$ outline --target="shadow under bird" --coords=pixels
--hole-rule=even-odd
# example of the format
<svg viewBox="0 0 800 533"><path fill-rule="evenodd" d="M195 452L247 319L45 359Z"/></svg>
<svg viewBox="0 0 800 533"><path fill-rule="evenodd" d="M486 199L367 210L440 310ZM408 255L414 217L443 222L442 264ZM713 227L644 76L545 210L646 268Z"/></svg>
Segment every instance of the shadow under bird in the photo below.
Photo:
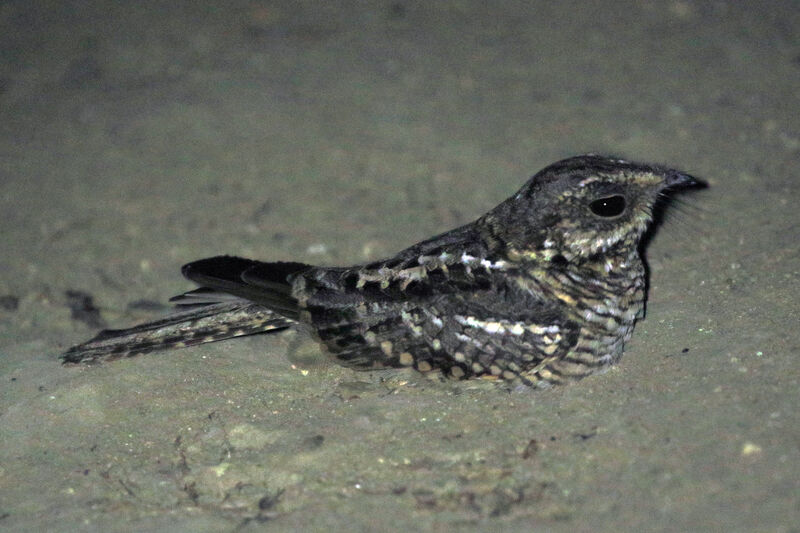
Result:
<svg viewBox="0 0 800 533"><path fill-rule="evenodd" d="M171 299L181 311L165 318L128 329L102 331L94 338L70 349L61 357L65 363L88 363L300 326L312 333L341 364L360 369L410 366L422 372L439 371L454 378L495 377L531 385L544 385L577 379L607 368L621 357L624 343L630 338L636 320L643 314L647 278L640 253L642 238L652 221L654 208L671 191L704 185L694 177L672 169L590 154L558 161L537 173L515 194L473 222L416 244L387 259L349 267L323 267L294 262L263 262L224 255L192 262L182 268L183 275L201 287Z"/></svg>

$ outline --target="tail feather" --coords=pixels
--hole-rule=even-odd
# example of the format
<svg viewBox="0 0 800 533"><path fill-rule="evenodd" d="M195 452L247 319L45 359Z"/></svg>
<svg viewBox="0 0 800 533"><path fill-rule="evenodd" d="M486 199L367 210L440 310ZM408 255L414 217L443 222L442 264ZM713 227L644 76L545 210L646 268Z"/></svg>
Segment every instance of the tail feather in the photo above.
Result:
<svg viewBox="0 0 800 533"><path fill-rule="evenodd" d="M170 298L169 301L177 307L182 308L194 307L234 301L241 301L241 299L231 294L219 291L205 287L201 287Z"/></svg>
<svg viewBox="0 0 800 533"><path fill-rule="evenodd" d="M91 340L71 348L61 356L63 363L90 363L117 359L164 349L184 347L236 337L273 331L288 328L295 322L261 305L238 299L237 300L207 305L168 316L163 319L126 329L116 330L103 330Z"/></svg>
<svg viewBox="0 0 800 533"><path fill-rule="evenodd" d="M184 276L202 286L170 300L182 311L159 320L122 330L103 330L91 340L71 348L61 356L64 363L89 363L102 360L111 360L169 348L178 348L235 337L262 333L287 328L293 324L299 313L298 301L292 296L292 279L294 275L309 268L308 264L284 262L267 263L231 256L218 256L189 263L182 268Z"/></svg>
<svg viewBox="0 0 800 533"><path fill-rule="evenodd" d="M307 264L291 262L278 262L268 263L231 256L217 256L188 263L182 267L182 272L185 277L205 288L225 292L266 306L292 319L296 319L299 311L297 301L292 295L291 279L293 275L310 268Z"/></svg>

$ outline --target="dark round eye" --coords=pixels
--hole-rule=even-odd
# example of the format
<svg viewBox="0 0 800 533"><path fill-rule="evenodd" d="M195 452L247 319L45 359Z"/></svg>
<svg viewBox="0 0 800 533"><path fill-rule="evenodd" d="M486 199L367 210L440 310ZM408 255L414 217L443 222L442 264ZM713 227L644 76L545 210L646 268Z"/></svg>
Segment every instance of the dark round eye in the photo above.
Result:
<svg viewBox="0 0 800 533"><path fill-rule="evenodd" d="M603 217L614 217L620 215L625 209L626 205L625 196L617 195L601 198L600 198L590 203L590 208L594 214Z"/></svg>

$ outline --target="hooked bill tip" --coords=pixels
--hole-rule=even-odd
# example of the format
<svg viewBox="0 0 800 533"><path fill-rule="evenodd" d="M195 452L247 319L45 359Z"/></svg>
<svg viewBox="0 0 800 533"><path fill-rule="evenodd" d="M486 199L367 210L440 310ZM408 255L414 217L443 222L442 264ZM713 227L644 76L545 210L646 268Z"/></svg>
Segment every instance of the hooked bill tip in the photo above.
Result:
<svg viewBox="0 0 800 533"><path fill-rule="evenodd" d="M677 171L670 171L667 175L664 181L664 188L670 188L674 189L681 188L690 188L694 187L701 188L708 186L705 182L688 174Z"/></svg>

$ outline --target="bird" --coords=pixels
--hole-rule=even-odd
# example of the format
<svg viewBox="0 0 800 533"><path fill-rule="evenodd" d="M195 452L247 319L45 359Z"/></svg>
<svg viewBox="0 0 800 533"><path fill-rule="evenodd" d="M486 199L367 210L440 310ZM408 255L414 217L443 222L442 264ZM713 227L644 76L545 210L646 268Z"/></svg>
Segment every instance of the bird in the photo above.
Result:
<svg viewBox="0 0 800 533"><path fill-rule="evenodd" d="M637 321L643 316L648 282L641 251L657 210L677 191L706 186L700 179L668 167L587 153L555 162L532 176L519 191L476 220L413 245L388 258L347 267L316 266L298 262L266 262L225 255L198 260L182 266L182 274L200 287L172 298L177 313L127 329L101 331L97 336L66 351L61 357L65 364L96 363L171 348L179 348L230 338L295 328L308 332L340 364L359 370L407 367L456 379L483 378L543 387L577 380L605 370L618 361Z"/></svg>

